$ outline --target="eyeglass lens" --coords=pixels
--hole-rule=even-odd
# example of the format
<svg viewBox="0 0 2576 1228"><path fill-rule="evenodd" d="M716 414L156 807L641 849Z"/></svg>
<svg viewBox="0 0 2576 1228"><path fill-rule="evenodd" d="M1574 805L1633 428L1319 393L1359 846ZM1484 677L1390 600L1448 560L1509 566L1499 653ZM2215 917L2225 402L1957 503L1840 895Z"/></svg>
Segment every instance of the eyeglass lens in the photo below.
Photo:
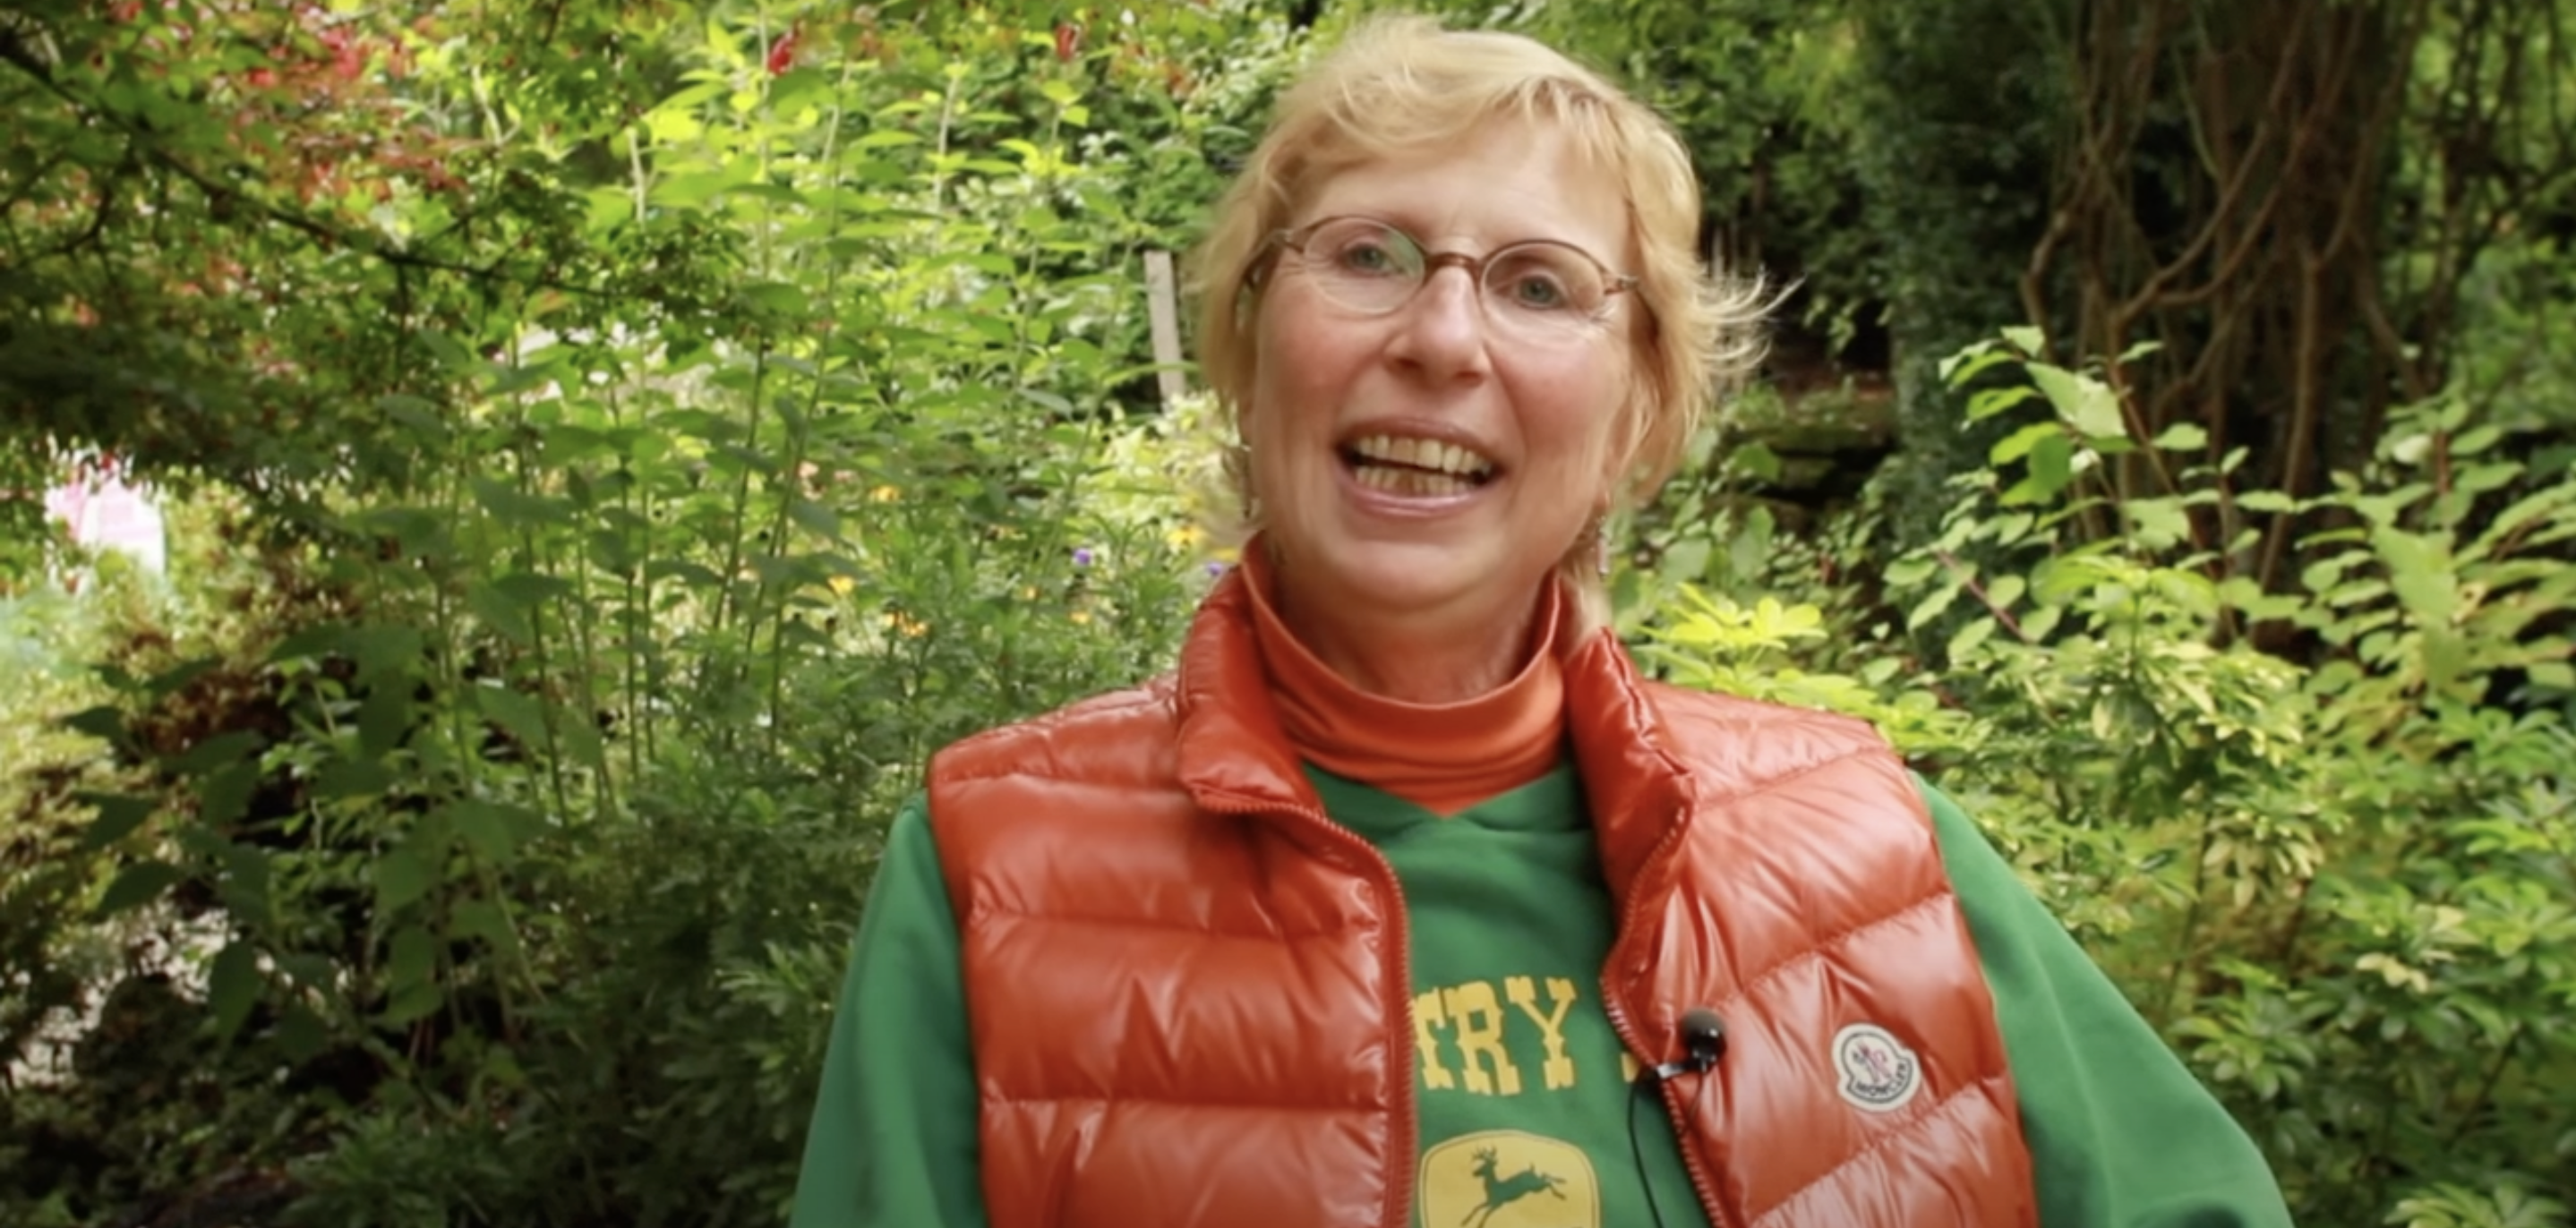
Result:
<svg viewBox="0 0 2576 1228"><path fill-rule="evenodd" d="M1480 287L1491 317L1500 323L1546 331L1586 328L1597 321L1611 290L1598 264L1573 247L1546 239L1513 244L1469 265L1481 264ZM1407 302L1424 282L1434 261L1402 229L1367 219L1336 219L1316 227L1299 246L1304 267L1327 297L1352 310L1375 314L1395 310Z"/></svg>

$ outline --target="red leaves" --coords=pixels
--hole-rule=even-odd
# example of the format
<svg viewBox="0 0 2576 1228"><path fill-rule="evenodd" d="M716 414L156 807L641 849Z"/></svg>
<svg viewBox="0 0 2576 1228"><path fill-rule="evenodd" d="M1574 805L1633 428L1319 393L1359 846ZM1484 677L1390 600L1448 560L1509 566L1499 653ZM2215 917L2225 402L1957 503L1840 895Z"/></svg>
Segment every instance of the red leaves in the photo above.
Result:
<svg viewBox="0 0 2576 1228"><path fill-rule="evenodd" d="M1082 32L1080 27L1071 23L1059 23L1054 30L1054 51L1059 62L1070 63L1079 52Z"/></svg>
<svg viewBox="0 0 2576 1228"><path fill-rule="evenodd" d="M797 50L801 25L792 25L770 47L765 62L766 70L773 76L783 75L793 67Z"/></svg>

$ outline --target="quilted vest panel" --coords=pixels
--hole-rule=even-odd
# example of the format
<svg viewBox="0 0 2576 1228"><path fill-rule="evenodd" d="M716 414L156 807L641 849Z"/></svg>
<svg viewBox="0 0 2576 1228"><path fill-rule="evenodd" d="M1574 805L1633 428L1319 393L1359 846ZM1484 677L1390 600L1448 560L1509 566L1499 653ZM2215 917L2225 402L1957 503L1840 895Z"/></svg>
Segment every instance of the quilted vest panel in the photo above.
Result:
<svg viewBox="0 0 2576 1228"><path fill-rule="evenodd" d="M1649 860L1626 888L1622 935L1604 973L1604 991L1654 1039L1673 1035L1682 1010L1707 1005L1727 1023L1727 1048L1715 1072L1676 1077L1664 1089L1716 1223L1751 1228L2006 1228L2036 1224L2036 1206L2008 1063L1971 938L1942 866L1929 815L1899 760L1861 723L1652 686L1647 690L1691 779L1692 805L1673 827L1668 860Z"/></svg>

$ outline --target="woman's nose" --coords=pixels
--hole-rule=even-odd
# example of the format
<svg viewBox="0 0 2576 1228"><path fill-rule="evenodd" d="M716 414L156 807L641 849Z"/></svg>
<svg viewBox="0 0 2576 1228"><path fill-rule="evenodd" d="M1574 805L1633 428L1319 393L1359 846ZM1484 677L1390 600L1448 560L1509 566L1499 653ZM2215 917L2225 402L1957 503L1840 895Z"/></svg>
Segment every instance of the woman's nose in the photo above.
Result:
<svg viewBox="0 0 2576 1228"><path fill-rule="evenodd" d="M1464 370L1481 370L1485 363L1485 321L1481 290L1472 271L1464 266L1446 265L1433 268L1400 313L1394 352L1400 357L1441 376Z"/></svg>

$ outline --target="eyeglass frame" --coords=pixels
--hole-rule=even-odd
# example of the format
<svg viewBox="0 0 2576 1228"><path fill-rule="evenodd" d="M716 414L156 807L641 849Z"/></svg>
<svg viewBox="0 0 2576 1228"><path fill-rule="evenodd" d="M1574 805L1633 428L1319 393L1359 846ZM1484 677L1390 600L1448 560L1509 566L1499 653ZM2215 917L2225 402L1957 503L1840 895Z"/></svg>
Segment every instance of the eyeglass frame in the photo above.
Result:
<svg viewBox="0 0 2576 1228"><path fill-rule="evenodd" d="M1412 292L1417 296L1439 269L1455 266L1468 274L1482 301L1485 291L1484 272L1493 260L1525 246L1546 245L1562 248L1593 264L1606 283L1601 308L1581 315L1589 323L1605 322L1613 297L1636 290L1643 282L1637 275L1618 272L1588 250L1567 241L1544 238L1515 240L1479 257L1456 251L1434 252L1404 227L1381 217L1365 214L1339 214L1316 219L1298 227L1273 230L1266 236L1245 278L1247 289L1258 290L1265 285L1269 271L1276 267L1278 254L1283 250L1296 252L1301 260L1308 259L1303 245L1325 226L1344 221L1370 222L1400 236L1424 257L1421 278ZM1404 300L1368 316L1393 315L1412 303L1411 295ZM1365 311L1335 299L1346 310Z"/></svg>

